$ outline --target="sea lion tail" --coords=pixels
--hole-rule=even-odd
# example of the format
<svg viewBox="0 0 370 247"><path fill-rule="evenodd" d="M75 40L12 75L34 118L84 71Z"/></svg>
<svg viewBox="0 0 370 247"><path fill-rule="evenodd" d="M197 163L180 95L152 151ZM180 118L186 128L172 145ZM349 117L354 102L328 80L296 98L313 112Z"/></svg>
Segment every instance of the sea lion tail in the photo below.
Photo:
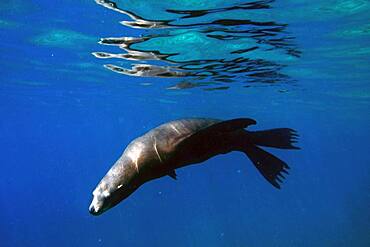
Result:
<svg viewBox="0 0 370 247"><path fill-rule="evenodd" d="M275 156L258 147L259 146L271 147L275 148L286 149L300 149L293 145L297 140L297 132L292 129L286 128L276 128L278 129L273 129L261 131L253 131L255 132L246 131L246 135L244 136L244 140L243 151L249 158L256 167L269 183L280 190L280 183L282 183L285 178L283 174L288 174L289 167L286 163Z"/></svg>

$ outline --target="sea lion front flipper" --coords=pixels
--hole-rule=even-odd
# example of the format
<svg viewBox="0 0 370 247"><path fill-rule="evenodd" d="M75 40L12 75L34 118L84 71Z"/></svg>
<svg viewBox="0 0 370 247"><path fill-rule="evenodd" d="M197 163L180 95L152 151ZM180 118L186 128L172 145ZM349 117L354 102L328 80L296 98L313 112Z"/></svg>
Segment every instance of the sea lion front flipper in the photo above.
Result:
<svg viewBox="0 0 370 247"><path fill-rule="evenodd" d="M240 130L246 128L250 125L252 125L256 124L256 121L252 119L246 118L237 118L239 119L235 119L218 122L212 125L206 127L188 136L178 143L179 146L186 146L187 144L191 145L193 143L199 143L199 140L205 140L209 138L211 136L215 136L229 132Z"/></svg>
<svg viewBox="0 0 370 247"><path fill-rule="evenodd" d="M229 132L234 131L240 129L244 129L248 127L250 125L254 125L257 123L254 119L246 118L236 118L238 119L233 119L219 122L212 125L204 129L203 129L196 133L206 132L210 134L213 132Z"/></svg>
<svg viewBox="0 0 370 247"><path fill-rule="evenodd" d="M177 175L175 170L171 170L173 171L169 171L168 176L169 176L175 180L177 180Z"/></svg>

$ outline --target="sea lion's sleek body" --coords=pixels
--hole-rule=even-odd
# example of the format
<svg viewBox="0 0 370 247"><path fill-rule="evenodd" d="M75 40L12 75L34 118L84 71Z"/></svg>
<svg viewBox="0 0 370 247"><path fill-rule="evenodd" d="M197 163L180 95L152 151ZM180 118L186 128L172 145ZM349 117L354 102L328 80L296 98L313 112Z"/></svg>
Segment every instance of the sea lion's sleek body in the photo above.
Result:
<svg viewBox="0 0 370 247"><path fill-rule="evenodd" d="M289 149L297 149L292 144L293 140L296 135L292 129L279 129L251 132L244 130L249 125L256 124L255 120L246 118L223 121L222 120L197 118L178 120L163 124L132 141L127 147L122 155L104 177L93 192L94 198L89 209L93 215L97 215L114 206L127 197L145 182L168 175L176 179L175 169L189 165L199 163L219 154L223 154L233 151L240 151L246 153L262 174L274 187L281 188L277 182L281 180L282 174L288 167L283 161L257 147L257 145Z"/></svg>

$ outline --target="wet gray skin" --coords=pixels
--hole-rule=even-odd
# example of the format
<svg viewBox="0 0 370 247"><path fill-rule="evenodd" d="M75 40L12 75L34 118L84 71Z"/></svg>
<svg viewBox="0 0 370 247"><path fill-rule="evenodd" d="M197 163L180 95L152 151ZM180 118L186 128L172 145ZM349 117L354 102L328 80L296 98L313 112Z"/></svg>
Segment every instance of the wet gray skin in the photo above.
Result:
<svg viewBox="0 0 370 247"><path fill-rule="evenodd" d="M144 135L132 141L126 148L121 156L99 183L93 193L93 199L89 209L90 213L94 215L98 215L108 210L133 193L139 186L148 181L157 178L168 175L175 177L174 169L178 167L176 163L169 163L172 157L176 155L174 148L179 142L196 131L205 127L218 121L219 120L191 119L170 122L162 125L148 132Z"/></svg>
<svg viewBox="0 0 370 247"><path fill-rule="evenodd" d="M251 160L266 179L276 188L281 188L277 181L281 182L281 172L285 172L288 167L285 163L274 156L257 147L257 145L288 149L296 149L292 144L296 134L290 129L279 129L251 132L244 130L247 126L256 123L253 119L244 118L224 121L213 119L198 119L177 120L167 123L153 129L130 143L121 156L103 178L93 192L93 198L89 210L92 215L99 215L116 205L129 196L145 182L165 176L169 176L176 179L175 169L189 165L202 162L216 155L236 151L244 152Z"/></svg>

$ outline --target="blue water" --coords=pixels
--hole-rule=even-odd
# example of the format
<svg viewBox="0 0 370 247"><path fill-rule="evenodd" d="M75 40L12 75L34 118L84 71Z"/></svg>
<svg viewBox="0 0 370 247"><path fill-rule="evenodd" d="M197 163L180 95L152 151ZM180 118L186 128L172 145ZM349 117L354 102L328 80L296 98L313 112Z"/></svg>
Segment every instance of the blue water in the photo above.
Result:
<svg viewBox="0 0 370 247"><path fill-rule="evenodd" d="M370 156L369 152L370 126L370 31L369 20L370 2L365 0L287 1L180 1L176 0L148 1L99 1L45 1L12 0L0 2L0 169L0 247L49 246L317 246L370 246ZM247 117L256 119L258 123L253 129L289 127L300 132L299 151L269 150L290 164L291 170L280 191L268 184L244 155L236 152L212 158L202 165L179 169L177 181L165 177L146 184L119 205L98 217L91 216L88 211L93 189L131 140L163 122L186 117L208 117L224 119ZM134 43L125 46L122 37L136 38Z"/></svg>

